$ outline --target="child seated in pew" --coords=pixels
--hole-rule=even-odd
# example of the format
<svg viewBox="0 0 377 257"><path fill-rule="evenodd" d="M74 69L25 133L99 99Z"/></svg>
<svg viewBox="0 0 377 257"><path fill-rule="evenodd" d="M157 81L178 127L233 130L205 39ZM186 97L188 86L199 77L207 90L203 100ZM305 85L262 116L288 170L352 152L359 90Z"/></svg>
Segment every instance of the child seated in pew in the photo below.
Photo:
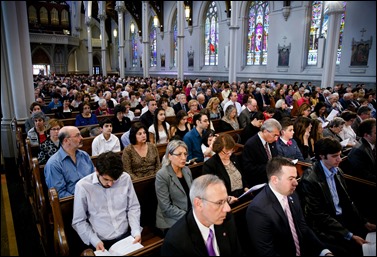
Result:
<svg viewBox="0 0 377 257"><path fill-rule="evenodd" d="M102 132L102 133L94 138L92 142L92 155L95 156L108 151L118 152L121 150L120 141L118 137L113 134L112 133L112 122L109 118L105 118L100 121L100 125Z"/></svg>

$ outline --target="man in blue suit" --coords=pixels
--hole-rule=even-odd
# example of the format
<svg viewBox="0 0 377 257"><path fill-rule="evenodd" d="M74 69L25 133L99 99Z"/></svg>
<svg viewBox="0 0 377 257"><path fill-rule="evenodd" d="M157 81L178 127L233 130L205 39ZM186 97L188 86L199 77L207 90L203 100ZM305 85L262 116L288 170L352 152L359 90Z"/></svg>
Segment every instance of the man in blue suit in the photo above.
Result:
<svg viewBox="0 0 377 257"><path fill-rule="evenodd" d="M322 256L333 255L317 237L311 229L306 224L300 203L298 195L295 191L298 184L297 179L297 171L295 165L289 160L283 157L274 157L267 163L266 170L268 179L268 183L251 202L246 213L246 218L251 244L251 252L257 256L288 256L305 255Z"/></svg>

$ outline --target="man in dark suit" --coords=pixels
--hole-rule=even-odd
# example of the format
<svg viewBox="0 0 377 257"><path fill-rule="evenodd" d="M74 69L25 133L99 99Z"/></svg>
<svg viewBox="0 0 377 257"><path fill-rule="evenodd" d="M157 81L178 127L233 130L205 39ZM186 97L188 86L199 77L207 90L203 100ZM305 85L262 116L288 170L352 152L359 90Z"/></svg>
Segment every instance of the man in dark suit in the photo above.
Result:
<svg viewBox="0 0 377 257"><path fill-rule="evenodd" d="M258 106L256 100L254 99L249 99L247 102L246 107L240 114L238 118L239 120L240 128L245 128L251 121L253 116L257 111Z"/></svg>
<svg viewBox="0 0 377 257"><path fill-rule="evenodd" d="M189 108L187 104L187 98L185 94L180 94L178 100L179 98L179 102L177 104L173 105L173 109L174 109L176 116L178 112L178 111L183 110L187 112L189 111Z"/></svg>
<svg viewBox="0 0 377 257"><path fill-rule="evenodd" d="M348 161L352 167L350 170L352 175L366 179L371 181L376 182L376 120L371 118L362 121L358 129L359 134L362 138L359 140L359 144L355 145L352 149L348 155Z"/></svg>
<svg viewBox="0 0 377 257"><path fill-rule="evenodd" d="M247 209L246 218L250 239L252 253L258 256L278 256L313 255L318 256L331 255L331 253L317 237L311 229L306 224L300 203L298 195L295 191L298 184L297 179L297 171L295 165L288 159L281 157L274 157L268 163L266 169L268 179L268 183L251 202ZM295 227L292 230L291 225Z"/></svg>
<svg viewBox="0 0 377 257"><path fill-rule="evenodd" d="M315 145L315 152L317 161L312 166L305 170L300 183L300 193L302 197L306 221L322 242L324 242L332 251L336 255L343 255L362 256L362 245L368 242L364 239L368 231L375 231L376 226L366 221L360 214L349 195L344 178L342 170L338 168L341 158L341 154L342 146L337 140L329 137L325 137L318 140Z"/></svg>
<svg viewBox="0 0 377 257"><path fill-rule="evenodd" d="M282 127L278 121L272 118L270 118L264 122L261 128L260 132L247 140L245 144L243 153L242 157L243 163L243 176L247 181L249 186L251 186L267 182L266 165L269 159L278 155L276 147L276 140L279 138Z"/></svg>
<svg viewBox="0 0 377 257"><path fill-rule="evenodd" d="M207 174L199 177L194 180L190 189L190 198L192 205L192 209L188 212L169 229L164 240L161 250L161 256L211 256L209 249L209 245L213 245L213 249L212 255L223 256L238 255L245 256L238 239L235 222L228 202L228 196L226 188L223 181L215 175ZM213 238L208 236L213 234Z"/></svg>

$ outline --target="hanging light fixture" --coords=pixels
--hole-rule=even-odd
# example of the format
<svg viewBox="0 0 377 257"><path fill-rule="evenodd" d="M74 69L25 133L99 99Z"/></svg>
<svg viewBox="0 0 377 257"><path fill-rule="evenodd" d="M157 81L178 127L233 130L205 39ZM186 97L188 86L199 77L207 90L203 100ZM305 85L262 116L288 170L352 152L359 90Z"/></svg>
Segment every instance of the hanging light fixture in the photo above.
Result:
<svg viewBox="0 0 377 257"><path fill-rule="evenodd" d="M153 21L154 27L158 28L156 27L158 27L158 19L157 15L155 15Z"/></svg>
<svg viewBox="0 0 377 257"><path fill-rule="evenodd" d="M135 31L135 25L132 21L131 23L130 28L132 35Z"/></svg>
<svg viewBox="0 0 377 257"><path fill-rule="evenodd" d="M113 33L114 38L118 37L117 36L117 30L115 29L114 28Z"/></svg>
<svg viewBox="0 0 377 257"><path fill-rule="evenodd" d="M191 6L187 5L185 7L185 18L188 23L190 19L190 7Z"/></svg>

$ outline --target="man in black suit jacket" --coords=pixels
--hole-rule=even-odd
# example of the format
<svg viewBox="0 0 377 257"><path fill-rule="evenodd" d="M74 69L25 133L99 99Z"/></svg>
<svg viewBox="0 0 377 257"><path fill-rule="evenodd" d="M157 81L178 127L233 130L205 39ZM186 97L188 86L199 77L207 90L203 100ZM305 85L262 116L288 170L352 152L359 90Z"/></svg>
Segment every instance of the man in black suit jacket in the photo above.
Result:
<svg viewBox="0 0 377 257"><path fill-rule="evenodd" d="M298 184L297 179L297 170L294 164L288 159L281 157L273 157L267 165L266 170L268 178L268 183L251 202L246 213L246 218L250 239L252 253L258 256L295 256L298 251L302 255L322 256L331 253L308 226L305 221L298 195L295 191ZM288 217L288 212L286 215L285 207L290 209L295 229L292 233ZM296 248L293 234L297 235L298 243ZM284 203L284 199L288 201L288 207Z"/></svg>
<svg viewBox="0 0 377 257"><path fill-rule="evenodd" d="M278 154L276 147L276 140L279 138L282 127L278 121L272 118L266 120L261 127L261 131L257 134L248 139L245 144L242 157L243 163L243 176L246 180L249 186L251 186L267 182L266 165L269 159L269 156L266 150L266 143L268 143L268 150L271 157L277 156Z"/></svg>
<svg viewBox="0 0 377 257"><path fill-rule="evenodd" d="M173 109L174 109L176 116L178 112L178 111L183 110L185 110L187 113L189 110L189 108L187 104L187 98L185 94L180 94L178 100L179 98L179 102L177 104L173 105Z"/></svg>
<svg viewBox="0 0 377 257"><path fill-rule="evenodd" d="M352 166L350 170L352 175L375 182L376 182L376 124L376 120L370 118L362 121L358 129L359 135L363 137L359 140L359 144L355 145L352 149L348 155L348 161Z"/></svg>
<svg viewBox="0 0 377 257"><path fill-rule="evenodd" d="M348 193L342 170L337 167L341 161L341 153L342 147L338 140L329 137L325 137L318 140L315 145L315 151L317 162L311 167L305 170L301 180L299 189L302 194L306 221L323 243L324 242L333 251L335 255L343 255L362 256L362 244L368 242L364 239L368 231L375 231L376 225L368 222L362 217L353 202Z"/></svg>
<svg viewBox="0 0 377 257"><path fill-rule="evenodd" d="M230 213L231 209L228 203L228 196L226 188L223 181L215 175L207 174L199 177L194 180L190 189L190 198L192 205L192 209L188 212L169 229L164 240L161 250L161 256L208 256L207 248L205 244L211 229L215 236L212 241L214 250L217 256L225 255L223 256L238 255L245 256L238 239L235 222L232 214Z"/></svg>

